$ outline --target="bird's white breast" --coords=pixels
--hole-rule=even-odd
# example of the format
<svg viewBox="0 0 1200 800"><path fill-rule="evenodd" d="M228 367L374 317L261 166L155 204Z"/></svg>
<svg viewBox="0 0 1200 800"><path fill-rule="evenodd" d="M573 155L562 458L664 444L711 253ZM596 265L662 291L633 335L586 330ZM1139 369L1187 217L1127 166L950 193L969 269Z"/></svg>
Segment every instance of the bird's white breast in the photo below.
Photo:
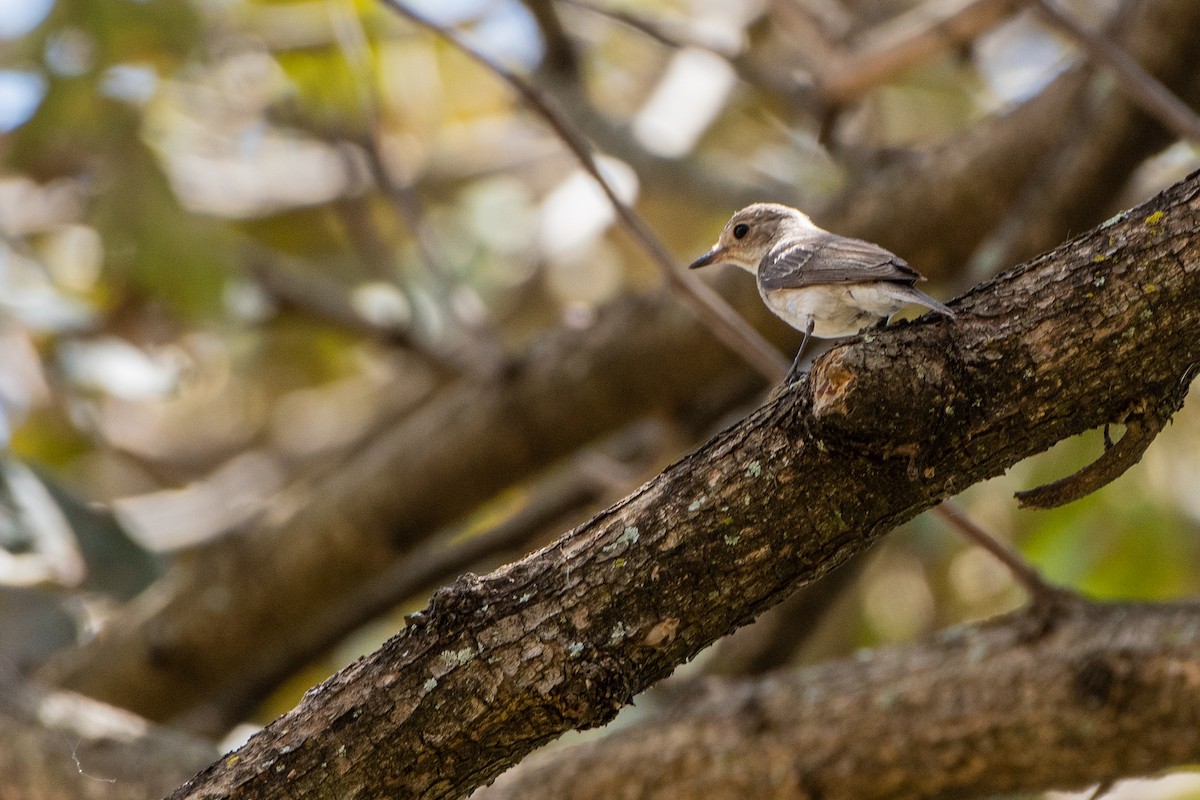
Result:
<svg viewBox="0 0 1200 800"><path fill-rule="evenodd" d="M809 319L813 321L813 335L822 338L836 338L850 335L879 320L890 316L909 302L896 296L894 288L885 283L861 283L803 287L798 289L773 289L766 293L759 285L760 294L772 312L800 331L806 330Z"/></svg>

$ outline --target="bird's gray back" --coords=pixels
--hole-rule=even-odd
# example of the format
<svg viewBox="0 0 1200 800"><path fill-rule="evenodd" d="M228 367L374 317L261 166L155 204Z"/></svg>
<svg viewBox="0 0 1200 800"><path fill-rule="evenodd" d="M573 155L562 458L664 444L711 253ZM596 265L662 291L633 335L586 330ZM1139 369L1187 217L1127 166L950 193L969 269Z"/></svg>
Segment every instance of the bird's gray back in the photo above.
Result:
<svg viewBox="0 0 1200 800"><path fill-rule="evenodd" d="M902 259L884 248L863 240L839 236L825 231L813 231L789 237L773 247L761 261L757 273L759 285L765 290L874 281L894 282L910 285L924 278Z"/></svg>

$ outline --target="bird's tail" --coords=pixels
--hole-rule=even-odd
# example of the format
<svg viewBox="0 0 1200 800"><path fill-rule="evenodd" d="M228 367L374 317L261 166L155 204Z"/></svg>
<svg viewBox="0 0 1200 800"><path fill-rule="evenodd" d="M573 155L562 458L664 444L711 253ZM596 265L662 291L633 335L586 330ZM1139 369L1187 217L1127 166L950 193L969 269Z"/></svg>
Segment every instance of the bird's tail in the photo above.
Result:
<svg viewBox="0 0 1200 800"><path fill-rule="evenodd" d="M905 284L894 283L890 285L895 297L909 303L920 305L929 309L950 319L956 319L955 312L942 303L916 288Z"/></svg>

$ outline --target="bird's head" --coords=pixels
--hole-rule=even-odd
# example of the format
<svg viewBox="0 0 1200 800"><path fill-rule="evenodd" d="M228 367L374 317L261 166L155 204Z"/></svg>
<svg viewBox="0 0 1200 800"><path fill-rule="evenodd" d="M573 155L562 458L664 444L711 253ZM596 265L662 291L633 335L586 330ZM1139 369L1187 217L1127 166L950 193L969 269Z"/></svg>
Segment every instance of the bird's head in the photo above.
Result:
<svg viewBox="0 0 1200 800"><path fill-rule="evenodd" d="M779 204L757 203L737 211L726 224L715 245L706 253L689 265L692 270L712 264L731 263L755 273L764 256L780 241L790 236L817 229L806 215L793 208Z"/></svg>

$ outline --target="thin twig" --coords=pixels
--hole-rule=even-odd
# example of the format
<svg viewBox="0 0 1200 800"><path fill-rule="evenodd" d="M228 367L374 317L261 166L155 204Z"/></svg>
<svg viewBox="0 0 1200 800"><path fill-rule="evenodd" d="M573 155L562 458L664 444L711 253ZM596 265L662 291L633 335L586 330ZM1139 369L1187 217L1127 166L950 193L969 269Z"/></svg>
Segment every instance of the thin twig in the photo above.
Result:
<svg viewBox="0 0 1200 800"><path fill-rule="evenodd" d="M727 63L742 81L775 98L780 108L795 112L806 111L816 114L821 112L811 84L788 76L776 75L760 67L747 51L706 37L687 34L670 26L627 11L584 0L559 0L564 4L605 18L627 27L662 45L678 50L697 49L716 55Z"/></svg>
<svg viewBox="0 0 1200 800"><path fill-rule="evenodd" d="M623 9L614 8L584 0L560 0L564 5L571 6L616 22L647 37L664 46L674 49L682 49L691 48L703 50L723 58L740 73L740 67L748 66L739 48L730 46L728 42L718 42L714 38L686 34L676 26L650 19Z"/></svg>
<svg viewBox="0 0 1200 800"><path fill-rule="evenodd" d="M538 26L543 42L544 55L540 67L544 70L549 70L577 81L579 64L574 47L557 12L555 0L521 0L522 4L528 10Z"/></svg>
<svg viewBox="0 0 1200 800"><path fill-rule="evenodd" d="M664 46L676 49L694 47L708 51L727 59L732 59L735 54L730 49L702 39L686 38L675 32L669 31L665 25L620 8L611 8L605 5L593 3L588 0L560 0L565 4L612 20L640 33Z"/></svg>
<svg viewBox="0 0 1200 800"><path fill-rule="evenodd" d="M384 4L415 24L436 34L509 85L529 107L547 123L575 156L581 165L596 181L616 212L618 219L659 268L669 286L721 341L744 358L770 380L778 381L786 374L788 363L773 346L752 328L710 287L680 271L673 257L636 212L622 200L600 170L591 147L545 95L527 81L466 42L458 33L423 16L397 0L381 0Z"/></svg>
<svg viewBox="0 0 1200 800"><path fill-rule="evenodd" d="M250 252L245 264L256 285L280 307L326 323L343 330L373 339L387 345L407 349L417 354L438 374L445 377L461 374L464 368L453 353L444 352L439 348L427 346L406 322L399 320L372 320L365 316L355 307L346 288L309 270L302 274L296 269L285 265L283 257L261 249Z"/></svg>
<svg viewBox="0 0 1200 800"><path fill-rule="evenodd" d="M990 553L1008 569L1018 584L1022 586L1030 596L1031 602L1035 605L1064 596L1065 590L1047 582L1037 570L1014 549L999 540L968 518L960 508L948 501L941 504L932 510L943 518L965 538Z"/></svg>
<svg viewBox="0 0 1200 800"><path fill-rule="evenodd" d="M438 296L481 357L478 364L464 362L463 367L485 372L494 372L506 358L496 329L486 320L467 320L453 312L454 279L442 263L422 222L423 210L411 183L398 182L383 156L383 134L377 85L374 79L369 40L352 0L342 0L341 5L329 5L331 20L343 57L354 74L359 104L367 122L366 135L350 130L335 137L327 131L318 131L323 139L346 139L359 146L366 157L366 169L414 240L419 258L431 280ZM369 209L359 201L359 208L353 218L343 213L347 227L351 232L357 228L370 235L354 238L379 239L376 227L370 220ZM372 248L366 255L376 254L368 262L378 265L386 264L378 258L378 248ZM354 158L347 157L348 170L358 165ZM390 268L381 278L391 280ZM344 202L339 209L345 212L347 206Z"/></svg>
<svg viewBox="0 0 1200 800"><path fill-rule="evenodd" d="M1173 93L1109 38L1080 24L1074 17L1062 11L1050 0L1031 0L1034 7L1045 20L1073 40L1091 60L1111 69L1132 101L1180 138L1200 141L1200 117Z"/></svg>

